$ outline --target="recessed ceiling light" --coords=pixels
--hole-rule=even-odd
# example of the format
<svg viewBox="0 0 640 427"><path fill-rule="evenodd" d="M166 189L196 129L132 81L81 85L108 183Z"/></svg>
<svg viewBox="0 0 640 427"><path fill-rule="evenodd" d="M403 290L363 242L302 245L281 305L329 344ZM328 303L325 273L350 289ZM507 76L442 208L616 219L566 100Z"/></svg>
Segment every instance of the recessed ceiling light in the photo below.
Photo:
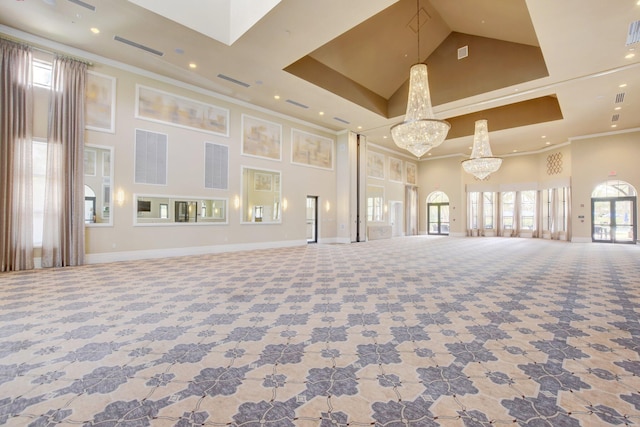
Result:
<svg viewBox="0 0 640 427"><path fill-rule="evenodd" d="M618 126L616 124L612 124L611 127L611 128L615 128Z"/></svg>
<svg viewBox="0 0 640 427"><path fill-rule="evenodd" d="M322 111L320 111L319 114L321 116L323 116L325 113Z"/></svg>
<svg viewBox="0 0 640 427"><path fill-rule="evenodd" d="M625 83L622 84L621 85L620 83L619 88L623 88L627 86L627 84Z"/></svg>
<svg viewBox="0 0 640 427"><path fill-rule="evenodd" d="M634 53L630 53L626 55L625 58L626 59L630 59L635 57L635 54Z"/></svg>
<svg viewBox="0 0 640 427"><path fill-rule="evenodd" d="M387 139L388 138L385 134L385 136L383 136L383 139Z"/></svg>
<svg viewBox="0 0 640 427"><path fill-rule="evenodd" d="M617 111L621 110L622 107L618 106L619 107L615 107L614 110Z"/></svg>
<svg viewBox="0 0 640 427"><path fill-rule="evenodd" d="M468 147L469 150L473 150L472 149L471 145L470 147Z"/></svg>
<svg viewBox="0 0 640 427"><path fill-rule="evenodd" d="M361 130L362 128L362 126L358 126L357 129Z"/></svg>
<svg viewBox="0 0 640 427"><path fill-rule="evenodd" d="M514 153L518 152L518 150L514 149L513 152Z"/></svg>
<svg viewBox="0 0 640 427"><path fill-rule="evenodd" d="M429 151L428 156L432 156L432 152L431 154Z"/></svg>
<svg viewBox="0 0 640 427"><path fill-rule="evenodd" d="M197 64L192 62L193 63L189 63L189 67L192 69L193 69L197 68Z"/></svg>
<svg viewBox="0 0 640 427"><path fill-rule="evenodd" d="M544 139L546 138L546 135L542 135L541 138Z"/></svg>
<svg viewBox="0 0 640 427"><path fill-rule="evenodd" d="M546 145L551 145L551 143L552 142L548 141L547 140Z"/></svg>
<svg viewBox="0 0 640 427"><path fill-rule="evenodd" d="M274 95L274 99L279 100L280 98L280 96L278 95Z"/></svg>
<svg viewBox="0 0 640 427"><path fill-rule="evenodd" d="M98 28L94 27L89 30L94 34L99 34L100 32L100 30Z"/></svg>

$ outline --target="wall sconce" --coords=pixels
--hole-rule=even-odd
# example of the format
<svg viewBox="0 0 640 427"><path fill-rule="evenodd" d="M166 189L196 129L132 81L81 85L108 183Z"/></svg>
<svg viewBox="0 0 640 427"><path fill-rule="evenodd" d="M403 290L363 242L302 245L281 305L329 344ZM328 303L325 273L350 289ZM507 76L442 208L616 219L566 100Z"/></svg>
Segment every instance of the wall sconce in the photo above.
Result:
<svg viewBox="0 0 640 427"><path fill-rule="evenodd" d="M286 211L288 206L288 202L286 198L283 198L282 205L284 211Z"/></svg>
<svg viewBox="0 0 640 427"><path fill-rule="evenodd" d="M331 206L329 201L327 200L325 204L325 208L328 213L330 210L330 206Z"/></svg>
<svg viewBox="0 0 640 427"><path fill-rule="evenodd" d="M125 199L125 195L123 190L121 189L119 189L116 194L116 204L117 202L118 206L122 206L124 203Z"/></svg>
<svg viewBox="0 0 640 427"><path fill-rule="evenodd" d="M236 210L239 209L240 205L240 199L238 195L237 194L234 198L234 206Z"/></svg>

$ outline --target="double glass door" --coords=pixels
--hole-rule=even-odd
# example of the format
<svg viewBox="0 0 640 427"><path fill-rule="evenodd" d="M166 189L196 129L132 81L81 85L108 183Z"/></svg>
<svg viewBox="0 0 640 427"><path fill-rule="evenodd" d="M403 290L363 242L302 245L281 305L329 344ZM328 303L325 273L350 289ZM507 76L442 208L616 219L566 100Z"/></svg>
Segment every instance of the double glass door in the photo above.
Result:
<svg viewBox="0 0 640 427"><path fill-rule="evenodd" d="M427 203L428 215L428 234L443 235L449 235L449 203Z"/></svg>
<svg viewBox="0 0 640 427"><path fill-rule="evenodd" d="M634 221L636 217L636 197L620 197L618 198L592 198L592 241L597 242L624 243L634 243L636 239L636 227Z"/></svg>

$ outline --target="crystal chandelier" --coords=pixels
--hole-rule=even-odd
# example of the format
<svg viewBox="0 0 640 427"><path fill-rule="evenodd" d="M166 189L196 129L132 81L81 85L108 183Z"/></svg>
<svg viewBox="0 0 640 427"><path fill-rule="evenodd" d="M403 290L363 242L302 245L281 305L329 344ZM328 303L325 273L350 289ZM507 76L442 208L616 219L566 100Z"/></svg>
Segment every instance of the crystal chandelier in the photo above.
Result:
<svg viewBox="0 0 640 427"><path fill-rule="evenodd" d="M419 158L432 148L441 144L445 139L450 128L450 124L446 121L435 119L431 102L427 70L427 66L421 62L412 66L410 71L409 90L406 113L404 121L391 127L391 134L394 141L397 146L410 152ZM419 31L420 27L419 14L419 0L417 0L418 56L419 61L420 49L419 44L420 38Z"/></svg>
<svg viewBox="0 0 640 427"><path fill-rule="evenodd" d="M475 124L474 141L471 156L470 158L462 162L463 169L467 172L482 180L492 173L496 172L500 167L502 163L502 159L497 157L493 157L490 146L488 131L487 120L477 120Z"/></svg>

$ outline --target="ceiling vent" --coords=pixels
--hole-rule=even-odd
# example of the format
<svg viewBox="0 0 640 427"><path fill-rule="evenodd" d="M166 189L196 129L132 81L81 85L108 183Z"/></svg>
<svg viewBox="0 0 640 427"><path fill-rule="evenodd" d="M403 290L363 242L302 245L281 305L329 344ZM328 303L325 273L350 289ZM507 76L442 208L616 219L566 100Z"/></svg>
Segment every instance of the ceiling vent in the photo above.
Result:
<svg viewBox="0 0 640 427"><path fill-rule="evenodd" d="M635 21L630 24L626 43L627 46L636 43L640 41L640 21Z"/></svg>
<svg viewBox="0 0 640 427"><path fill-rule="evenodd" d="M218 74L217 77L222 79L233 83L244 87L247 88L251 86L249 84L233 78L222 74Z"/></svg>
<svg viewBox="0 0 640 427"><path fill-rule="evenodd" d="M350 124L350 122L346 120L339 117L334 117L333 119L342 123L346 124Z"/></svg>
<svg viewBox="0 0 640 427"><path fill-rule="evenodd" d="M468 45L462 47L457 50L457 59L460 60L467 57L469 53L468 49Z"/></svg>
<svg viewBox="0 0 640 427"><path fill-rule="evenodd" d="M623 91L622 93L618 93L615 98L615 103L622 103L624 100L625 94Z"/></svg>
<svg viewBox="0 0 640 427"><path fill-rule="evenodd" d="M68 1L77 5L83 7L92 11L96 11L96 7L92 5L87 3L80 0L68 0Z"/></svg>
<svg viewBox="0 0 640 427"><path fill-rule="evenodd" d="M116 35L115 37L114 35L114 40L115 40L128 45L158 56L162 56L165 54L164 53L154 49L135 42L128 40Z"/></svg>
<svg viewBox="0 0 640 427"><path fill-rule="evenodd" d="M289 99L287 99L286 102L301 108L307 109L309 108L308 106L293 100Z"/></svg>
<svg viewBox="0 0 640 427"><path fill-rule="evenodd" d="M618 121L619 119L619 114L614 114L612 117L611 121L614 122Z"/></svg>

